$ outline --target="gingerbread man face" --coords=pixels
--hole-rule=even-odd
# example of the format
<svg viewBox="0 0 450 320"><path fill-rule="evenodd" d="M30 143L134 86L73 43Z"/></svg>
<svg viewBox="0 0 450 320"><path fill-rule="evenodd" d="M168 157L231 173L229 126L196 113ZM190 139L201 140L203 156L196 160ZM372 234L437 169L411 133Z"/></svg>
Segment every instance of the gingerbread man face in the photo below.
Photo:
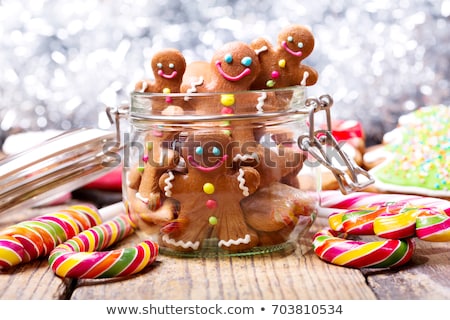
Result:
<svg viewBox="0 0 450 320"><path fill-rule="evenodd" d="M252 85L252 89L257 89L280 88L295 85L312 85L316 83L318 76L317 71L308 66L301 64L301 61L310 55L314 48L314 38L311 32L305 26L299 25L291 25L280 32L276 49L266 40L262 38L257 39L251 43L251 47L258 53L260 62L262 69L258 77Z"/></svg>
<svg viewBox="0 0 450 320"><path fill-rule="evenodd" d="M199 173L208 174L223 174L226 170L232 166L230 161L231 157L228 153L227 150L230 145L231 140L229 136L225 134L200 134L193 135L184 145L182 153L186 163L188 172L198 171Z"/></svg>
<svg viewBox="0 0 450 320"><path fill-rule="evenodd" d="M298 25L291 25L281 31L278 37L278 44L280 49L284 50L288 55L283 55L287 59L299 62L309 56L313 50L315 42L312 34L306 27Z"/></svg>
<svg viewBox="0 0 450 320"><path fill-rule="evenodd" d="M235 41L226 44L221 48L215 52L210 62L195 62L188 65L185 74L181 88L181 92L195 93L196 92L213 92L217 93L224 92L232 92L248 90L258 75L261 69L260 63L254 50L250 46L243 42Z"/></svg>
<svg viewBox="0 0 450 320"><path fill-rule="evenodd" d="M258 75L260 71L260 67L258 57L253 49L241 42L233 42L226 45L216 52L211 61L211 69L213 70L219 86L218 89L231 87L235 89L248 89L253 81Z"/></svg>
<svg viewBox="0 0 450 320"><path fill-rule="evenodd" d="M151 64L155 79L153 82L147 81L141 81L136 84L135 90L141 92L166 93L172 93L179 92L183 75L186 69L186 64L184 56L177 49L165 49L155 54L152 59Z"/></svg>

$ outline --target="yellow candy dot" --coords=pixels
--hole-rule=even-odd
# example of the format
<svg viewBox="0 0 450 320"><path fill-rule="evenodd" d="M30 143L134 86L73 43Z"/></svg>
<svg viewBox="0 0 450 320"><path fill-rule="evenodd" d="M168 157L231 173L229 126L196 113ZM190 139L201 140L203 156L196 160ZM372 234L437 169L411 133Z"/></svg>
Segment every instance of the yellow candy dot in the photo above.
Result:
<svg viewBox="0 0 450 320"><path fill-rule="evenodd" d="M280 59L278 63L279 67L284 68L286 65L286 60L284 59Z"/></svg>
<svg viewBox="0 0 450 320"><path fill-rule="evenodd" d="M164 88L163 91L164 94L168 94L172 92L171 91L170 88Z"/></svg>
<svg viewBox="0 0 450 320"><path fill-rule="evenodd" d="M221 104L225 106L231 106L235 103L235 99L234 94L222 94L221 97Z"/></svg>
<svg viewBox="0 0 450 320"><path fill-rule="evenodd" d="M215 188L213 184L211 183L205 183L203 186L203 191L207 194L213 194L215 190Z"/></svg>
<svg viewBox="0 0 450 320"><path fill-rule="evenodd" d="M229 121L222 121L220 124L221 127L226 127L231 125L231 122Z"/></svg>

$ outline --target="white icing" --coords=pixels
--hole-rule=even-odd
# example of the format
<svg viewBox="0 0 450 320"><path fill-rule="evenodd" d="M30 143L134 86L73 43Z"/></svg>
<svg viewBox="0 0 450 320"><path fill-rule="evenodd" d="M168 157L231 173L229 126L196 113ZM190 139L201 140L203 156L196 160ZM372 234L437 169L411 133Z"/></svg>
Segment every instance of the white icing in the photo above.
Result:
<svg viewBox="0 0 450 320"><path fill-rule="evenodd" d="M309 72L305 71L303 75L303 78L300 84L303 86L306 86L306 82L308 77L309 77Z"/></svg>
<svg viewBox="0 0 450 320"><path fill-rule="evenodd" d="M139 92L144 93L148 86L146 81L143 81L142 83L142 87L139 91Z"/></svg>
<svg viewBox="0 0 450 320"><path fill-rule="evenodd" d="M262 113L264 111L263 109L265 101L267 97L267 93L266 92L262 92L260 97L258 97L257 101L259 102L257 103L256 108L258 113Z"/></svg>
<svg viewBox="0 0 450 320"><path fill-rule="evenodd" d="M260 53L268 50L268 47L266 46L262 46L261 48L257 49L254 50L257 55L261 54Z"/></svg>
<svg viewBox="0 0 450 320"><path fill-rule="evenodd" d="M232 239L228 240L229 241L221 240L219 241L218 245L219 247L224 246L229 247L232 245L246 244L250 243L251 239L249 234L247 234L246 233L245 238L240 238L236 240Z"/></svg>
<svg viewBox="0 0 450 320"><path fill-rule="evenodd" d="M249 154L241 155L243 154L238 154L233 158L233 162L241 161L254 160L258 160L258 155L255 153L251 153L253 154Z"/></svg>
<svg viewBox="0 0 450 320"><path fill-rule="evenodd" d="M200 77L198 81L192 83L190 88L187 90L187 94L189 94L196 93L197 91L197 86L198 86L202 85L204 80L203 77ZM185 101L187 101L191 98L187 95L184 98Z"/></svg>
<svg viewBox="0 0 450 320"><path fill-rule="evenodd" d="M173 184L171 182L174 178L172 171L168 171L168 177L164 180L165 186L164 188L165 194L167 197L171 197L172 193L171 194L171 190L173 186Z"/></svg>
<svg viewBox="0 0 450 320"><path fill-rule="evenodd" d="M190 248L197 250L199 247L200 243L199 241L193 242L189 241L185 242L181 240L175 241L175 240L170 238L168 235L164 235L162 238L163 241L169 244L173 245L177 247L181 247L185 249Z"/></svg>
<svg viewBox="0 0 450 320"><path fill-rule="evenodd" d="M137 198L144 203L147 204L149 203L149 199L144 197L138 192L136 194L136 198Z"/></svg>
<svg viewBox="0 0 450 320"><path fill-rule="evenodd" d="M245 185L246 182L244 176L244 171L241 167L239 170L239 174L237 178L237 179L239 183L239 188L243 191L243 195L246 196L250 195L249 194L248 187L246 186Z"/></svg>

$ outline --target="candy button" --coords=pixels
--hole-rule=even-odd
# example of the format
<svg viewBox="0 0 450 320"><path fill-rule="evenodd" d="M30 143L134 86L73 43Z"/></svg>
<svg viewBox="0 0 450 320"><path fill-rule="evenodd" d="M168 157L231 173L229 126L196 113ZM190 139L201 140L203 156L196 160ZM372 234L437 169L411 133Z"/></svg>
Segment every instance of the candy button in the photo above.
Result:
<svg viewBox="0 0 450 320"><path fill-rule="evenodd" d="M211 183L205 183L203 186L203 191L207 194L213 194L215 190L215 188L213 184Z"/></svg>
<svg viewBox="0 0 450 320"><path fill-rule="evenodd" d="M284 59L280 59L278 62L279 67L284 68L286 65L286 60Z"/></svg>
<svg viewBox="0 0 450 320"><path fill-rule="evenodd" d="M217 208L217 201L212 199L208 200L206 202L206 207L210 209L213 209Z"/></svg>
<svg viewBox="0 0 450 320"><path fill-rule="evenodd" d="M275 85L275 81L271 80L269 80L266 82L266 86L270 88L274 86Z"/></svg>
<svg viewBox="0 0 450 320"><path fill-rule="evenodd" d="M209 224L214 225L215 225L219 222L218 221L217 217L213 216L210 216L208 220Z"/></svg>
<svg viewBox="0 0 450 320"><path fill-rule="evenodd" d="M235 99L234 94L222 94L221 97L221 104L228 107L233 105L235 103Z"/></svg>
<svg viewBox="0 0 450 320"><path fill-rule="evenodd" d="M234 112L232 108L228 107L223 107L221 110L221 114L233 114Z"/></svg>

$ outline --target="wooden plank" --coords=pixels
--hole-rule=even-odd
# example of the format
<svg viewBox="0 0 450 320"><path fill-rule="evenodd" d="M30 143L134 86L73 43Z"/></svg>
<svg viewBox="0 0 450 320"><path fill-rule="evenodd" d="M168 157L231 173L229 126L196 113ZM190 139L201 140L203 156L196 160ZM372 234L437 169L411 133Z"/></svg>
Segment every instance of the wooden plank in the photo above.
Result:
<svg viewBox="0 0 450 320"><path fill-rule="evenodd" d="M376 297L367 285L364 277L359 270L343 268L327 264L317 258L311 249L311 238L313 230L323 225L323 221L312 228L311 232L307 234L301 246L292 254L286 257L272 256L262 256L223 258L185 259L169 257L160 255L156 264L143 273L120 280L81 280L70 299L157 299L161 300L222 299L272 299L375 299ZM139 242L137 237L130 237L127 241L129 245Z"/></svg>
<svg viewBox="0 0 450 320"><path fill-rule="evenodd" d="M379 299L408 299L406 300L427 299L437 300L444 299L450 299L450 243L434 243L417 240L415 254L409 264L397 270L381 272L373 271L365 271L368 281Z"/></svg>
<svg viewBox="0 0 450 320"><path fill-rule="evenodd" d="M67 299L70 295L73 281L68 279L64 280L57 278L49 267L46 257L27 264L20 265L10 270L0 272L0 286L2 289L0 292L0 300L54 300Z"/></svg>

